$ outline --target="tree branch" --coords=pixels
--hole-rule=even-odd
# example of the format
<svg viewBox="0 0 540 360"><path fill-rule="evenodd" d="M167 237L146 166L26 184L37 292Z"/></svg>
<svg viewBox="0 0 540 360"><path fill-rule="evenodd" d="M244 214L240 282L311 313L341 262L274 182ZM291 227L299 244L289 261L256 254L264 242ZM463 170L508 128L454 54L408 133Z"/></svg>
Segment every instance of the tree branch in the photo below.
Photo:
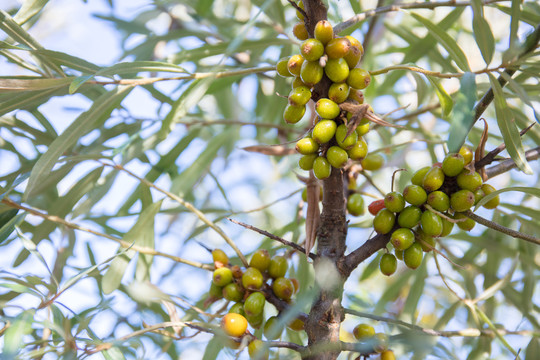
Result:
<svg viewBox="0 0 540 360"><path fill-rule="evenodd" d="M390 238L392 231L387 234L378 234L365 242L365 243L346 256L344 260L343 268L347 271L348 276L357 266L379 250L385 248Z"/></svg>
<svg viewBox="0 0 540 360"><path fill-rule="evenodd" d="M503 161L498 164L488 168L486 168L486 174L488 179L509 171L512 169L518 167L512 159L508 159ZM525 156L528 161L536 160L540 158L540 147L535 148L525 152Z"/></svg>

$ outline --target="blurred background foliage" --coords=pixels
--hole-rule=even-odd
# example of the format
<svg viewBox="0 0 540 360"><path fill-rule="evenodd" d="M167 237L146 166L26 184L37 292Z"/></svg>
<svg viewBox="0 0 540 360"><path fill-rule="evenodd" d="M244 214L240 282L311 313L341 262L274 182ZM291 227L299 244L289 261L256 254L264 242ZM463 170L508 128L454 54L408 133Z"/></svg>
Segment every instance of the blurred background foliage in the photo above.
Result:
<svg viewBox="0 0 540 360"><path fill-rule="evenodd" d="M294 142L310 129L307 119L293 126L284 124L282 114L291 84L271 70L279 58L297 53L299 41L291 37L296 13L286 1L262 0L139 1L82 1L65 8L66 0L5 2L0 7L0 220L0 329L3 358L153 358L157 359L234 358L238 355L210 335L186 328L174 336L141 330L146 326L177 320L218 324L215 315L223 311L223 301L201 311L211 281L209 249L223 248L237 265L241 263L227 242L235 243L247 258L257 247L291 257L291 275L300 281L301 293L313 285L312 270L304 255L294 254L275 242L226 221L229 216L299 243L304 240L302 189L297 155L269 156L259 152L294 148ZM463 5L386 12L375 20L369 16L341 31L364 41L370 32L362 67L373 72L400 64L453 75L445 79L408 70L380 71L365 92L366 101L390 121L405 125L403 129L378 128L368 134L369 152L382 152L388 161L383 169L370 174L379 189L359 178L359 188L377 197L391 189L391 173L400 167L408 170L397 174L397 189L402 189L415 170L443 159L450 132L473 126L469 134L462 131L468 145L478 146L484 124L467 124L462 114L471 90L459 79L464 72L475 72L476 101L491 87L487 71L497 77L507 65L518 71L496 97L505 115L497 114L492 104L484 114L490 134L486 149L491 150L538 119L540 59L537 47L521 58L523 40L540 24L540 5L535 1L472 1ZM456 231L442 242L441 251L447 258L430 254L416 272L401 267L396 275L386 279L377 270L379 253L360 265L347 282L343 303L349 313L343 325L343 340L350 340L353 326L364 321L393 336L390 344L401 359L499 359L520 358L531 360L540 357L539 293L540 257L536 246L477 225L473 232ZM540 236L540 203L537 196L514 190L501 194L502 204L495 212L479 211L482 216L532 235ZM537 162L519 164L529 175L514 169L489 181L498 188L524 186L538 189L540 169ZM390 5L392 1L328 1L329 19L334 25L378 6ZM371 215L351 219L347 245L352 251L371 235ZM534 126L520 141L506 142L510 155L518 162L524 151L540 146L540 126ZM92 40L82 44L70 30L84 13L92 16L86 31ZM115 44L117 55L102 50L80 58L81 49L102 42ZM305 332L286 331L282 339L306 344ZM272 351L274 358L295 358L296 353L284 349ZM435 336L422 328L448 332ZM253 152L242 148L258 145ZM276 312L268 305L267 315Z"/></svg>

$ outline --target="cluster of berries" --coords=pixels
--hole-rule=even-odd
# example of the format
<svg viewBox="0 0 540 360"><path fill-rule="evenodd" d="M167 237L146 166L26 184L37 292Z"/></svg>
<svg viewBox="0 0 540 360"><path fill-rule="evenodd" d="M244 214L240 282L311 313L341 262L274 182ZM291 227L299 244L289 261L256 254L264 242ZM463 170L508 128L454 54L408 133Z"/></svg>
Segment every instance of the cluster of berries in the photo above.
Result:
<svg viewBox="0 0 540 360"><path fill-rule="evenodd" d="M370 204L368 209L374 216L373 225L376 232L380 234L388 234L392 231L390 241L395 249L395 254L385 253L380 259L380 269L383 274L390 275L396 271L397 265L397 259L403 260L409 268L415 269L421 264L424 252L428 252L433 249L437 238L447 236L452 231L455 222L462 230L470 231L476 223L463 214L486 195L495 191L494 187L488 184L484 184L481 175L475 171L471 163L473 156L472 150L464 145L458 153L450 153L444 158L443 162L422 168L415 173L411 180L412 184L407 186L402 193L396 191L388 193L383 200L378 200ZM482 206L488 209L494 209L499 203L498 195Z"/></svg>
<svg viewBox="0 0 540 360"><path fill-rule="evenodd" d="M375 351L380 354L380 360L395 360L395 356L393 351L388 349L388 336L383 333L376 333L374 328L370 325L366 324L359 324L353 329L353 334L356 339L360 341L371 342Z"/></svg>

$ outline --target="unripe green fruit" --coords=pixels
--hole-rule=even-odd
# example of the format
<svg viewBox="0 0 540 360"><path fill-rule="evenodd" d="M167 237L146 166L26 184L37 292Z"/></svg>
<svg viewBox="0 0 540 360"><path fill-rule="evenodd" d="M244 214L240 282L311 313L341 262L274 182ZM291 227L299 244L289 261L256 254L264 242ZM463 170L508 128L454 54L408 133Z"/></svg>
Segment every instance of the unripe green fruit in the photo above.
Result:
<svg viewBox="0 0 540 360"><path fill-rule="evenodd" d="M336 122L332 120L323 119L316 124L313 129L312 136L313 139L320 144L328 143L334 136L336 132L337 126Z"/></svg>
<svg viewBox="0 0 540 360"><path fill-rule="evenodd" d="M489 209L494 209L499 205L500 201L499 195L498 195L493 198L483 205L484 208ZM484 193L486 195L490 194L496 190L492 185L486 184L481 185L481 189Z"/></svg>
<svg viewBox="0 0 540 360"><path fill-rule="evenodd" d="M443 227L442 219L436 214L427 210L422 213L421 220L421 224L423 232L427 235L432 236L438 236L442 233Z"/></svg>
<svg viewBox="0 0 540 360"><path fill-rule="evenodd" d="M300 139L296 144L295 148L300 154L307 155L315 153L319 150L319 145L314 139L307 137Z"/></svg>
<svg viewBox="0 0 540 360"><path fill-rule="evenodd" d="M213 283L218 286L222 287L232 282L233 276L232 272L229 268L225 267L222 267L215 270L214 269L213 276Z"/></svg>
<svg viewBox="0 0 540 360"><path fill-rule="evenodd" d="M305 86L309 88L309 86L302 81L300 76L296 77L295 77L291 85L292 90L293 89L300 86Z"/></svg>
<svg viewBox="0 0 540 360"><path fill-rule="evenodd" d="M313 164L313 170L314 174L318 179L322 180L327 178L330 176L332 167L328 161L325 157L320 156L315 159L315 160Z"/></svg>
<svg viewBox="0 0 540 360"><path fill-rule="evenodd" d="M395 249L401 250L405 250L409 248L414 242L414 233L410 229L406 228L399 228L392 233L390 240Z"/></svg>
<svg viewBox="0 0 540 360"><path fill-rule="evenodd" d="M270 256L267 250L265 249L259 249L253 253L252 257L249 263L249 266L257 269L262 272L265 272L268 268L270 264Z"/></svg>
<svg viewBox="0 0 540 360"><path fill-rule="evenodd" d="M283 329L278 328L278 324L279 320L277 316L273 316L269 318L268 318L264 326L264 330L263 332L265 337L269 340L275 340L279 338Z"/></svg>
<svg viewBox="0 0 540 360"><path fill-rule="evenodd" d="M374 348L375 352L380 353L385 352L388 348L388 337L386 334L382 333L377 333L373 336L375 341Z"/></svg>
<svg viewBox="0 0 540 360"><path fill-rule="evenodd" d="M328 161L333 167L338 168L342 168L346 163L348 159L348 155L346 151L340 147L338 146L332 146L327 150L326 157Z"/></svg>
<svg viewBox="0 0 540 360"><path fill-rule="evenodd" d="M476 172L469 172L469 170L465 169L457 176L457 183L460 188L473 192L477 190L477 189L481 187L483 182L480 174Z"/></svg>
<svg viewBox="0 0 540 360"><path fill-rule="evenodd" d="M292 76L288 69L288 65L289 57L284 57L277 62L276 66L276 70L277 74L283 77L290 77Z"/></svg>
<svg viewBox="0 0 540 360"><path fill-rule="evenodd" d="M264 360L268 360L269 358L269 351L267 347L264 343L263 341L256 339L251 342L248 346L248 352L251 359Z"/></svg>
<svg viewBox="0 0 540 360"><path fill-rule="evenodd" d="M301 55L297 54L291 56L288 61L287 66L289 73L293 76L300 76L301 67L305 60Z"/></svg>
<svg viewBox="0 0 540 360"><path fill-rule="evenodd" d="M404 209L405 205L405 201L402 194L398 192L394 191L387 194L386 195L384 200L385 202L385 207L389 210L393 212L397 213L401 212Z"/></svg>
<svg viewBox="0 0 540 360"><path fill-rule="evenodd" d="M238 302L232 305L228 313L234 313L239 314L243 316L245 316L245 313L243 307L243 303Z"/></svg>
<svg viewBox="0 0 540 360"><path fill-rule="evenodd" d="M306 109L305 105L299 106L288 104L286 106L284 110L283 117L285 121L289 124L294 124L300 121L304 115L306 110Z"/></svg>
<svg viewBox="0 0 540 360"><path fill-rule="evenodd" d="M425 234L421 229L417 231L417 240L421 247L424 252L428 252L432 251L435 246L436 242L435 237Z"/></svg>
<svg viewBox="0 0 540 360"><path fill-rule="evenodd" d="M349 196L347 200L347 209L350 215L357 216L363 215L365 211L364 206L364 200L361 194L355 193L354 193L350 195Z"/></svg>
<svg viewBox="0 0 540 360"><path fill-rule="evenodd" d="M458 212L463 212L471 208L474 204L475 199L474 195L471 191L467 190L461 190L454 193L450 196L450 202L451 208Z"/></svg>
<svg viewBox="0 0 540 360"><path fill-rule="evenodd" d="M300 51L305 60L310 61L318 61L320 57L324 54L324 45L318 40L313 38L309 38L302 43L300 47Z"/></svg>
<svg viewBox="0 0 540 360"><path fill-rule="evenodd" d="M418 268L421 264L423 257L423 251L421 245L417 243L413 243L410 247L405 250L403 255L404 261L407 267L414 269Z"/></svg>
<svg viewBox="0 0 540 360"><path fill-rule="evenodd" d="M228 284L224 287L222 291L223 297L227 300L231 301L238 302L242 300L244 295L244 289L240 286L237 284L233 282Z"/></svg>
<svg viewBox="0 0 540 360"><path fill-rule="evenodd" d="M268 272L271 277L275 279L277 278L284 277L287 271L288 267L287 259L285 257L281 256L275 256L271 258L270 266L269 267Z"/></svg>
<svg viewBox="0 0 540 360"><path fill-rule="evenodd" d="M305 325L303 321L299 318L297 318L295 319L287 325L288 328L295 331L300 331L304 330Z"/></svg>
<svg viewBox="0 0 540 360"><path fill-rule="evenodd" d="M236 337L240 337L246 332L248 324L246 318L240 314L232 313L227 313L222 319L221 323L221 327L226 334L230 336Z"/></svg>
<svg viewBox="0 0 540 360"><path fill-rule="evenodd" d="M443 226L443 230L440 236L440 237L444 237L450 234L453 228L454 224L454 223L444 218L442 218Z"/></svg>
<svg viewBox="0 0 540 360"><path fill-rule="evenodd" d="M305 17L303 13L298 10L296 10L296 15L297 19L303 21ZM297 4L303 11L305 8L303 1L300 1Z"/></svg>
<svg viewBox="0 0 540 360"><path fill-rule="evenodd" d="M421 186L415 185L409 185L404 189L403 193L403 196L406 201L412 205L414 205L418 206L422 205L426 202L427 198L427 195L425 191Z"/></svg>
<svg viewBox="0 0 540 360"><path fill-rule="evenodd" d="M368 153L368 146L366 142L360 136L359 138L352 148L350 148L347 152L349 156L352 160L360 160L366 157Z"/></svg>
<svg viewBox="0 0 540 360"><path fill-rule="evenodd" d="M354 131L348 136L346 136L348 131L346 124L342 124L337 127L335 137L337 142L339 146L340 147L344 149L349 149L353 147L357 141L358 139L358 134Z"/></svg>
<svg viewBox="0 0 540 360"><path fill-rule="evenodd" d="M397 260L395 256L392 254L386 253L381 257L380 261L380 265L379 263L380 270L384 275L389 276L396 272L397 266Z"/></svg>
<svg viewBox="0 0 540 360"><path fill-rule="evenodd" d="M474 204L476 205L481 199L485 197L485 192L481 189L483 188L480 188L475 191L474 190L475 202Z"/></svg>
<svg viewBox="0 0 540 360"><path fill-rule="evenodd" d="M292 89L289 94L288 98L289 104L297 106L302 106L307 104L311 98L311 92L309 88L305 86L300 86Z"/></svg>
<svg viewBox="0 0 540 360"><path fill-rule="evenodd" d="M384 157L381 155L377 153L368 154L361 162L361 164L364 170L371 170L371 171L380 169L384 164Z"/></svg>
<svg viewBox="0 0 540 360"><path fill-rule="evenodd" d="M299 40L305 40L309 38L309 35L305 26L305 23L302 21L297 23L293 26L293 35Z"/></svg>
<svg viewBox="0 0 540 360"><path fill-rule="evenodd" d="M264 319L264 313L262 312L258 314L253 316L246 314L246 318L250 326L251 326L256 329L259 329L263 323Z"/></svg>
<svg viewBox="0 0 540 360"><path fill-rule="evenodd" d="M324 73L324 69L320 66L319 61L306 61L301 65L300 75L299 75L303 83L309 86L313 86L321 81Z"/></svg>
<svg viewBox="0 0 540 360"><path fill-rule="evenodd" d="M338 104L337 104L331 100L326 98L322 98L317 101L317 102L315 106L315 109L317 113L321 118L326 119L333 119L337 117L340 113L340 109Z"/></svg>
<svg viewBox="0 0 540 360"><path fill-rule="evenodd" d="M209 296L214 299L221 299L223 296L222 291L222 287L218 286L213 282L212 281L209 291Z"/></svg>
<svg viewBox="0 0 540 360"><path fill-rule="evenodd" d="M310 154L302 156L299 160L299 165L301 169L308 171L312 169L313 169L313 165L315 160L318 156L318 154L314 153L315 154Z"/></svg>
<svg viewBox="0 0 540 360"><path fill-rule="evenodd" d="M361 90L366 88L370 84L371 80L371 76L368 71L359 68L355 68L350 70L347 80L348 85L353 88Z"/></svg>
<svg viewBox="0 0 540 360"><path fill-rule="evenodd" d="M214 249L212 252L212 256L214 263L219 263L223 265L227 265L229 263L229 259L225 252L223 250L219 249Z"/></svg>
<svg viewBox="0 0 540 360"><path fill-rule="evenodd" d="M348 98L357 102L359 103L357 104L363 104L364 102L364 96L362 91L355 89L350 89Z"/></svg>
<svg viewBox="0 0 540 360"><path fill-rule="evenodd" d="M471 163L474 154L472 150L469 146L468 146L465 145L460 148L459 153L460 154L463 156L465 165Z"/></svg>
<svg viewBox="0 0 540 360"><path fill-rule="evenodd" d="M411 179L411 183L415 185L422 186L424 177L431 168L430 166L426 166L416 171Z"/></svg>
<svg viewBox="0 0 540 360"><path fill-rule="evenodd" d="M403 260L403 258L404 250L400 250L394 249L394 252L397 259L402 260Z"/></svg>
<svg viewBox="0 0 540 360"><path fill-rule="evenodd" d="M366 324L359 324L353 329L353 333L354 337L358 340L370 338L374 336L375 332L374 328L370 325Z"/></svg>
<svg viewBox="0 0 540 360"><path fill-rule="evenodd" d="M345 83L333 83L330 87L328 91L328 98L338 104L342 103L347 100L349 93L349 86Z"/></svg>
<svg viewBox="0 0 540 360"><path fill-rule="evenodd" d="M465 161L462 155L458 153L449 153L444 159L442 163L442 169L446 176L452 177L460 174L464 167Z"/></svg>
<svg viewBox="0 0 540 360"><path fill-rule="evenodd" d="M338 58L336 59L330 59L328 60L324 69L325 73L331 81L335 83L339 83L343 82L348 78L349 74L349 66L344 58Z"/></svg>
<svg viewBox="0 0 540 360"><path fill-rule="evenodd" d="M356 46L351 46L348 53L343 57L344 58L350 70L356 67L361 58L363 54L361 50Z"/></svg>
<svg viewBox="0 0 540 360"><path fill-rule="evenodd" d="M409 228L411 229L417 225L420 221L422 213L421 209L416 206L413 205L405 207L398 216L398 225L403 228Z"/></svg>
<svg viewBox="0 0 540 360"><path fill-rule="evenodd" d="M321 20L315 25L314 34L315 38L325 45L333 39L334 35L333 29L332 26L329 21L325 20Z"/></svg>
<svg viewBox="0 0 540 360"><path fill-rule="evenodd" d="M373 221L373 226L376 232L380 234L386 234L390 232L394 226L395 222L395 214L387 209L383 209L378 212Z"/></svg>
<svg viewBox="0 0 540 360"><path fill-rule="evenodd" d="M244 309L246 316L251 317L257 316L263 312L266 300L264 295L260 292L252 292L246 299L244 303Z"/></svg>
<svg viewBox="0 0 540 360"><path fill-rule="evenodd" d="M434 166L427 172L423 179L422 186L427 192L431 192L436 190L440 188L443 183L445 178L444 173L441 168Z"/></svg>
<svg viewBox="0 0 540 360"><path fill-rule="evenodd" d="M285 277L281 277L274 280L272 285L272 289L275 295L279 298L283 300L289 300L292 296L294 293L294 286L290 279L284 278Z"/></svg>
<svg viewBox="0 0 540 360"><path fill-rule="evenodd" d="M261 288L263 284L264 280L262 274L258 269L253 267L248 267L242 276L242 284L245 289L256 290Z"/></svg>
<svg viewBox="0 0 540 360"><path fill-rule="evenodd" d="M431 192L427 198L427 203L436 210L442 212L446 211L448 210L450 206L450 202L449 198L447 194L441 191L433 191L435 192Z"/></svg>
<svg viewBox="0 0 540 360"><path fill-rule="evenodd" d="M370 123L369 119L365 118L363 118L359 123L356 129L358 136L362 136L368 133L370 129Z"/></svg>
<svg viewBox="0 0 540 360"><path fill-rule="evenodd" d="M325 51L329 59L333 59L340 58L344 57L349 51L351 44L348 39L341 37L343 38L335 38L329 41L325 47Z"/></svg>
<svg viewBox="0 0 540 360"><path fill-rule="evenodd" d="M463 230L468 231L472 230L476 224L476 222L465 215L461 213L455 213L454 215L454 219L459 220L464 220L462 221L457 222L458 227Z"/></svg>

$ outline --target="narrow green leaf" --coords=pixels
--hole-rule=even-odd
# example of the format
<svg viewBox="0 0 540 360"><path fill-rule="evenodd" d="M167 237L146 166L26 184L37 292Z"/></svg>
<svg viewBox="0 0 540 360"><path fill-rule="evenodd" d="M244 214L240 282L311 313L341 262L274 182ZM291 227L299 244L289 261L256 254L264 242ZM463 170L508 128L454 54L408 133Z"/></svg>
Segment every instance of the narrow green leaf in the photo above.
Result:
<svg viewBox="0 0 540 360"><path fill-rule="evenodd" d="M25 110L29 109L34 110L38 106L45 102L50 98L56 95L64 95L68 92L62 88L53 88L51 89L28 92L24 92L13 94L0 94L0 96L7 95L5 99L0 97L0 116L15 110Z"/></svg>
<svg viewBox="0 0 540 360"><path fill-rule="evenodd" d="M450 152L458 152L465 141L468 134L474 125L474 107L476 100L476 88L475 75L471 73L465 73L460 80L460 89L455 98L456 105L453 112L452 121L450 125L449 137L447 143L448 148Z"/></svg>
<svg viewBox="0 0 540 360"><path fill-rule="evenodd" d="M480 207L489 201L493 198L501 193L512 191L517 191L525 193L533 196L540 197L540 188L530 187L510 187L506 188L500 189L491 193L487 195L478 202L475 207L475 211Z"/></svg>
<svg viewBox="0 0 540 360"><path fill-rule="evenodd" d="M32 17L42 10L43 7L47 4L49 0L25 0L22 6L13 18L19 25L22 25L28 21Z"/></svg>
<svg viewBox="0 0 540 360"><path fill-rule="evenodd" d="M44 258L38 250L36 244L31 240L25 236L21 230L17 227L14 228L17 230L18 236L26 250L36 257L44 266L47 270L55 284L53 292L55 292L58 286L58 282L54 277L51 271L49 266Z"/></svg>
<svg viewBox="0 0 540 360"><path fill-rule="evenodd" d="M523 360L537 360L538 356L539 353L540 355L540 340L533 336L527 347L525 351L525 359Z"/></svg>
<svg viewBox="0 0 540 360"><path fill-rule="evenodd" d="M206 348L203 356L202 359L207 360L216 360L220 352L223 350L225 341L219 337L213 337L209 342L207 347Z"/></svg>
<svg viewBox="0 0 540 360"><path fill-rule="evenodd" d="M95 76L108 76L113 75L136 74L140 72L158 72L181 73L189 73L186 69L180 66L173 64L164 62L154 61L134 61L132 62L126 62L118 63L112 66L104 68L96 72Z"/></svg>
<svg viewBox="0 0 540 360"><path fill-rule="evenodd" d="M94 73L100 70L100 67L94 64L82 59L62 52L42 49L37 50L33 50L32 53L40 56L58 65L62 65L81 72L86 73Z"/></svg>
<svg viewBox="0 0 540 360"><path fill-rule="evenodd" d="M509 47L508 52L515 52L519 46L519 41L517 33L518 32L519 24L521 16L521 0L512 0L511 6L510 11L511 9L510 19L511 21L510 28Z"/></svg>
<svg viewBox="0 0 540 360"><path fill-rule="evenodd" d="M513 263L511 268L505 276L501 279L496 282L488 288L484 290L481 294L476 297L474 301L477 302L483 301L492 297L496 293L503 288L509 284L514 273L517 267L518 263L517 258Z"/></svg>
<svg viewBox="0 0 540 360"><path fill-rule="evenodd" d="M47 177L63 152L69 151L74 144L97 124L106 120L114 109L118 107L121 102L133 88L131 87L119 87L105 94L97 99L89 110L83 113L61 134L53 142L48 149L39 159L32 170L23 198L23 202L30 196L34 187L45 178Z"/></svg>
<svg viewBox="0 0 540 360"><path fill-rule="evenodd" d="M76 77L71 83L69 87L69 94L73 94L84 84L89 80L93 79L95 77L92 75L84 75L82 76Z"/></svg>
<svg viewBox="0 0 540 360"><path fill-rule="evenodd" d="M63 87L72 82L73 78L36 78L30 79L26 77L20 77L16 78L0 78L0 92L9 91L9 92L22 91L29 91L40 90Z"/></svg>
<svg viewBox="0 0 540 360"><path fill-rule="evenodd" d="M125 357L122 350L121 350L117 347L114 346L109 349L102 352L106 360L125 360Z"/></svg>
<svg viewBox="0 0 540 360"><path fill-rule="evenodd" d="M15 227L21 223L26 215L26 213L22 213L15 216L10 219L0 227L0 244L4 242L11 234L15 229Z"/></svg>
<svg viewBox="0 0 540 360"><path fill-rule="evenodd" d="M16 319L11 324L7 329L4 335L3 343L4 345L2 353L2 358L6 360L11 359L15 359L19 349L24 346L23 337L31 332L35 310L26 310L18 315Z"/></svg>
<svg viewBox="0 0 540 360"><path fill-rule="evenodd" d="M411 16L424 25L429 31L439 42L446 50L450 56L463 71L467 72L471 72L468 62L467 58L462 50L454 39L445 31L438 26L427 19L415 13L411 13Z"/></svg>
<svg viewBox="0 0 540 360"><path fill-rule="evenodd" d="M416 324L416 312L418 304L424 292L424 288L427 276L428 275L426 261L423 261L421 265L415 272L415 278L409 290L409 293L403 309L403 313L410 315L411 323Z"/></svg>
<svg viewBox="0 0 540 360"><path fill-rule="evenodd" d="M485 313L477 306L475 306L475 309L480 318L484 321L495 334L496 336L501 342L513 355L517 357L517 353L507 341L499 332L497 328Z"/></svg>
<svg viewBox="0 0 540 360"><path fill-rule="evenodd" d="M473 15L473 30L477 45L479 48L486 64L489 65L492 60L495 48L495 41L490 27L488 22L484 19L483 5L482 0L472 0Z"/></svg>
<svg viewBox="0 0 540 360"><path fill-rule="evenodd" d="M428 79L435 89L436 94L439 99L443 112L443 117L447 119L449 115L452 110L454 104L452 99L450 96L440 84L439 81L429 76L427 76Z"/></svg>
<svg viewBox="0 0 540 360"><path fill-rule="evenodd" d="M497 80L492 74L488 74L494 95L494 101L498 125L503 137L506 148L507 151L518 167L521 170L526 174L532 174L533 172L526 159L525 153L519 132L515 124L514 119L504 97L503 91L501 86Z"/></svg>

